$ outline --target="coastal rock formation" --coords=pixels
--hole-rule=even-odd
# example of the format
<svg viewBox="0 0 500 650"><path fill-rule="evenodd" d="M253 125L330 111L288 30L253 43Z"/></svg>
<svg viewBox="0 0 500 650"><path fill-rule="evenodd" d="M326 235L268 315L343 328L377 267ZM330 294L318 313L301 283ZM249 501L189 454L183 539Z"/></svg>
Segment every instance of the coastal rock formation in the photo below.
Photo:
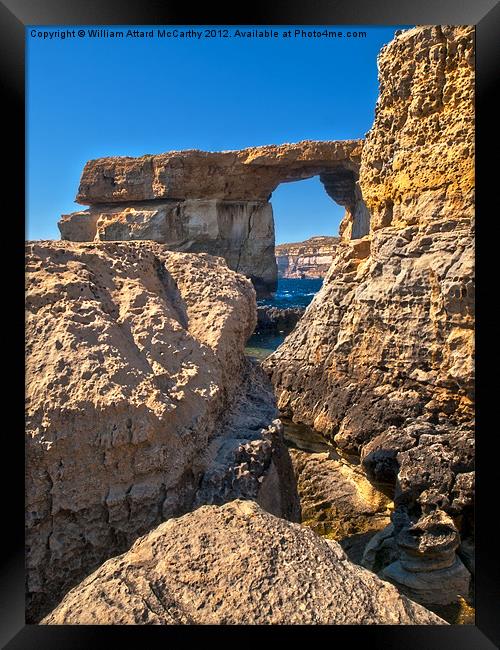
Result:
<svg viewBox="0 0 500 650"><path fill-rule="evenodd" d="M221 507L205 506L180 518L167 521L137 541L127 553L109 560L67 595L58 607L43 620L43 624L365 624L444 624L443 620L400 594L395 588L361 567L351 564L338 544L324 540L308 529L272 516L250 501L235 501Z"/></svg>
<svg viewBox="0 0 500 650"><path fill-rule="evenodd" d="M241 150L216 152L193 150L168 152L163 154L143 156L139 158L123 157L111 157L89 161L84 168L76 200L84 205L166 199L223 199L231 201L266 201L280 183L304 179L323 174L323 182L333 186L331 192L348 199L353 188L348 181L358 171L362 144L360 140L340 141L303 141L299 143L253 147Z"/></svg>
<svg viewBox="0 0 500 650"><path fill-rule="evenodd" d="M374 124L363 146L359 184L370 215L370 234L351 241L343 240L321 289L290 336L264 364L276 388L281 410L295 420L309 424L333 439L342 448L362 455L364 468L376 479L396 481L394 531L396 536L419 525L433 512L439 509L456 519L462 535L472 535L473 519L474 438L473 434L474 252L474 27L417 27L401 33L380 52L379 61L380 92Z"/></svg>
<svg viewBox="0 0 500 650"><path fill-rule="evenodd" d="M203 252L224 258L230 268L245 275L251 279L260 296L265 296L276 289L277 270L274 255L274 224L272 208L269 203L260 201L229 201L214 199L201 199L171 200L167 199L126 204L121 203L92 205L88 210L62 216L59 225L62 239L73 241L122 241L150 240L164 244L169 250L195 253Z"/></svg>
<svg viewBox="0 0 500 650"><path fill-rule="evenodd" d="M300 509L295 480L290 457L284 443L283 428L268 379L259 364L249 362L249 369L239 387L230 408L222 420L219 431L211 441L204 452L204 460L206 468L198 487L193 507L205 504L222 504L238 498L253 499L269 512L292 521L300 521Z"/></svg>
<svg viewBox="0 0 500 650"><path fill-rule="evenodd" d="M397 585L400 590L411 598L428 604L446 604L458 600L459 596L468 595L470 574L456 553L460 543L460 536L452 519L441 510L436 510L421 518L417 523L403 528L396 537L396 543L399 548L399 559L385 567L381 575Z"/></svg>
<svg viewBox="0 0 500 650"><path fill-rule="evenodd" d="M292 331L298 321L303 315L305 308L299 307L284 308L272 307L264 305L257 306L257 321L256 332L267 332L272 331L278 333L288 334Z"/></svg>
<svg viewBox="0 0 500 650"><path fill-rule="evenodd" d="M274 253L274 226L270 196L280 183L299 180L319 175L327 193L346 209L347 218L354 222L357 214L363 211L362 200L357 183L362 143L359 139L344 141L304 141L299 143L256 147L238 151L208 152L192 150L145 156L139 158L121 157L104 158L89 161L84 168L76 201L91 208L62 216L59 225L62 239L73 241L150 239L165 244L172 250L190 252L203 252L224 257L229 267L250 277L260 297L275 291L277 275Z"/></svg>
<svg viewBox="0 0 500 650"><path fill-rule="evenodd" d="M335 256L339 241L338 237L317 236L299 243L290 243L277 245L275 251L279 278L323 278L331 265Z"/></svg>
<svg viewBox="0 0 500 650"><path fill-rule="evenodd" d="M256 499L278 515L293 518L295 505L285 449L269 379L244 356L244 345L256 325L255 291L248 280L228 269L222 258L170 252L152 242L108 243L29 242L26 255L27 283L27 379L26 496L28 619L34 622L58 602L64 593L109 557L125 550L139 536L166 519L184 513L198 503L240 497ZM227 477L232 487L226 492L215 476Z"/></svg>
<svg viewBox="0 0 500 650"><path fill-rule="evenodd" d="M390 522L390 509L392 504L389 498L373 487L361 471L344 462L339 458L332 457L332 452L309 453L295 449L290 449L291 456L301 508L301 521L320 535L339 541L351 536L385 528Z"/></svg>

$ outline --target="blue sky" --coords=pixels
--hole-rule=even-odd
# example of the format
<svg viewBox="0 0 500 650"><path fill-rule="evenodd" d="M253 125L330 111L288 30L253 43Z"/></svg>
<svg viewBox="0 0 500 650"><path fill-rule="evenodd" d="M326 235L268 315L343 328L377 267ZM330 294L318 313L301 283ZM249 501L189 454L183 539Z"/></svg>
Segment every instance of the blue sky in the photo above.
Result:
<svg viewBox="0 0 500 650"><path fill-rule="evenodd" d="M114 155L138 155L193 148L216 151L312 139L325 140L363 137L372 124L378 89L376 57L381 47L391 40L398 27L354 26L368 33L367 38L319 39L126 39L122 40L78 38L44 40L31 37L27 27L27 239L59 239L57 222L61 214L81 209L74 201L83 165L88 159ZM298 241L317 234L336 234L344 210L327 196L317 177L309 180L280 185L271 197L275 216L277 243ZM349 30L348 25L330 29Z"/></svg>

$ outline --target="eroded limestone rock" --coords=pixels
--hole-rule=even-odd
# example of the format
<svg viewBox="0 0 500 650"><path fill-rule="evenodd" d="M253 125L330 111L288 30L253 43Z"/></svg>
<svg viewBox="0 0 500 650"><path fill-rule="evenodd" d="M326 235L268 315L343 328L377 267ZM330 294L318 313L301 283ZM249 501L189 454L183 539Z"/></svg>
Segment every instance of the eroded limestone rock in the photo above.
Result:
<svg viewBox="0 0 500 650"><path fill-rule="evenodd" d="M152 240L166 245L169 250L197 253L203 252L224 258L230 268L251 278L259 295L265 296L276 289L277 272L274 254L274 222L271 204L263 201L230 201L214 199L187 199L183 200L164 200L92 205L88 210L63 215L58 225L63 240L78 241L119 241Z"/></svg>
<svg viewBox="0 0 500 650"><path fill-rule="evenodd" d="M383 569L381 576L397 584L399 588L411 598L419 602L444 605L458 601L458 597L467 597L469 592L470 574L456 553L460 543L460 537L452 519L441 510L436 510L422 518L415 524L403 527L396 536L396 542L399 549L399 559Z"/></svg>
<svg viewBox="0 0 500 650"><path fill-rule="evenodd" d="M73 241L150 239L165 244L173 251L202 252L224 257L230 268L250 277L260 297L276 290L277 271L274 249L274 226L270 196L279 184L319 175L327 193L346 208L347 219L355 220L365 208L357 184L362 142L358 140L342 141L305 141L293 144L273 145L224 152L182 151L138 158L122 157L105 158L89 161L84 167L76 202L90 205L90 209L62 216L59 225L62 239Z"/></svg>
<svg viewBox="0 0 500 650"><path fill-rule="evenodd" d="M275 517L250 501L235 501L221 507L205 506L180 518L167 521L137 541L127 553L109 560L67 595L59 606L43 620L45 624L444 624L443 620L400 594L396 588L362 568L350 563L338 543L324 540L306 528Z"/></svg>
<svg viewBox="0 0 500 650"><path fill-rule="evenodd" d="M342 241L322 287L285 343L263 363L275 384L281 411L333 438L339 447L362 455L364 467L378 480L396 481L395 509L408 514L408 527L435 510L442 510L460 520L461 531L470 534L473 499L474 448L473 431L474 364L474 27L418 27L401 33L379 55L380 92L374 124L367 136L362 150L359 187L370 214L370 232L362 238ZM354 226L349 215L343 229Z"/></svg>
<svg viewBox="0 0 500 650"><path fill-rule="evenodd" d="M302 523L310 527L319 534L339 541L353 535L379 530L389 524L392 501L372 486L361 471L338 459L332 458L330 453L309 453L295 449L289 449L297 484L297 489L300 500Z"/></svg>
<svg viewBox="0 0 500 650"><path fill-rule="evenodd" d="M128 157L109 157L89 161L84 168L77 196L77 202L85 205L163 199L221 199L241 201L266 201L279 184L323 174L323 180L340 189L338 200L347 203L352 199L354 188L350 182L359 168L362 140L346 140L342 141L303 141L299 143L253 147L241 150L217 152L209 152L196 150L176 151L136 158Z"/></svg>
<svg viewBox="0 0 500 650"><path fill-rule="evenodd" d="M28 620L36 621L70 588L110 556L126 550L134 540L164 520L192 508L201 482L214 472L214 459L206 452L213 440L221 440L240 453L217 458L220 471L236 478L229 499L241 496L258 499L282 516L292 516L293 503L280 494L285 458L279 428L272 425L277 413L268 379L244 355L244 345L256 325L255 291L248 280L230 270L220 258L171 252L153 242L109 243L30 242L26 245L27 381L26 495ZM237 475L247 448L256 450L256 462L248 462L244 478ZM212 493L204 488L204 496L209 502ZM272 484L275 501L268 496Z"/></svg>
<svg viewBox="0 0 500 650"><path fill-rule="evenodd" d="M300 509L295 480L290 456L284 444L283 427L279 417L269 380L258 363L252 360L249 364L250 370L239 387L232 404L222 421L219 432L210 442L204 453L206 469L197 491L193 507L205 504L222 504L238 498L253 499L269 512L292 521L300 521Z"/></svg>

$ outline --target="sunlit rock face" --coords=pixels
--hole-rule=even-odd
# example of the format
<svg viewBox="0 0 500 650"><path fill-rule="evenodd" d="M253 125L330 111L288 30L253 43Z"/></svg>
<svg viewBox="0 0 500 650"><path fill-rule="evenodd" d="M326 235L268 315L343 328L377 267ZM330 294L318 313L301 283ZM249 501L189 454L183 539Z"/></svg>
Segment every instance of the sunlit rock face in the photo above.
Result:
<svg viewBox="0 0 500 650"><path fill-rule="evenodd" d="M358 171L362 144L360 140L340 141L303 141L299 143L253 147L241 150L217 152L209 152L194 150L168 152L164 154L144 156L140 158L120 157L103 158L89 161L84 168L76 200L82 204L124 203L137 201L167 199L222 199L234 201L266 201L280 183L294 181L321 175L325 184L331 179L332 193L337 186L344 202L350 202L354 191L352 184ZM346 185L346 175L350 181Z"/></svg>
<svg viewBox="0 0 500 650"><path fill-rule="evenodd" d="M324 540L307 528L273 516L251 501L236 500L221 507L205 506L181 517L162 524L149 534L141 538L124 554L110 559L67 595L61 603L41 623L49 625L135 625L139 624L172 625L178 624L251 625L308 625L315 624L338 625L440 625L446 623L442 619L400 594L396 588L363 568L351 563L336 541Z"/></svg>
<svg viewBox="0 0 500 650"><path fill-rule="evenodd" d="M205 503L220 503L237 498L253 499L278 516L296 519L291 473L271 385L261 368L247 359L243 349L256 324L255 292L249 280L229 269L221 258L173 252L154 242L28 242L26 250L26 532L27 616L34 623L60 600L65 592L109 557L127 549L135 539L163 521Z"/></svg>
<svg viewBox="0 0 500 650"><path fill-rule="evenodd" d="M472 27L418 27L398 34L379 54L380 91L374 123L364 142L358 184L370 215L370 233L360 238L342 241L322 287L293 332L265 364L275 386L280 408L298 421L309 424L333 438L340 447L361 454L365 470L376 479L395 481L395 534L414 525L417 520L439 510L453 517L463 537L471 534L474 485L473 399L474 287L474 31ZM343 223L344 232L357 228L350 216ZM433 554L430 534L421 555ZM453 521L443 519L442 525L452 533ZM462 571L460 589L465 589Z"/></svg>
<svg viewBox="0 0 500 650"><path fill-rule="evenodd" d="M105 158L89 161L84 167L76 202L89 205L89 209L62 216L59 225L62 239L71 241L148 239L165 244L171 250L189 252L204 252L223 257L231 269L242 273L251 279L260 297L276 290L277 268L274 253L275 242L273 213L269 198L279 184L319 176L329 196L346 208L346 218L359 224L348 232L367 232L367 222L362 225L357 215L367 213L358 185L362 140L307 142L293 144L272 145L227 152L182 151L138 158L121 157Z"/></svg>

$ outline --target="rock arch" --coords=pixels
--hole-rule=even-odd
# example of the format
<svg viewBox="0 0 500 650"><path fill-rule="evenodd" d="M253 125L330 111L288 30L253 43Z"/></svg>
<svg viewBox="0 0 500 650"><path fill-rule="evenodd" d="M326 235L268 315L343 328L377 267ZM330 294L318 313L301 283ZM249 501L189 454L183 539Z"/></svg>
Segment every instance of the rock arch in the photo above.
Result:
<svg viewBox="0 0 500 650"><path fill-rule="evenodd" d="M328 195L347 210L341 230L344 238L361 237L369 232L369 214L362 198L358 183L362 140L341 141L305 141L294 144L272 145L234 151L212 152L191 150L139 157L111 157L89 161L84 167L76 201L90 207L86 210L62 216L59 225L62 239L71 241L110 240L153 240L164 244L173 250L208 253L224 257L229 267L250 277L259 295L269 294L276 289L277 271L275 256L274 221L270 197L279 184L319 176Z"/></svg>

